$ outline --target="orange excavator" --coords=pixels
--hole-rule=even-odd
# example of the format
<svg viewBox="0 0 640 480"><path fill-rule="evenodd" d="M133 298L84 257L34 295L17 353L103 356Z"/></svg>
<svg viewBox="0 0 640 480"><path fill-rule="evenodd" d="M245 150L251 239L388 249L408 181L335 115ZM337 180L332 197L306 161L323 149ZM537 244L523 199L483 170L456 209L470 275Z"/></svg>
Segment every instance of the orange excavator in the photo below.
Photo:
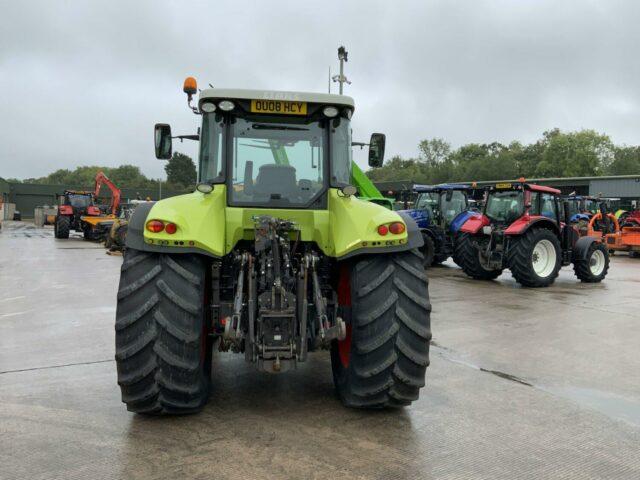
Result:
<svg viewBox="0 0 640 480"><path fill-rule="evenodd" d="M68 238L71 230L83 232L84 238L88 240L98 240L106 236L115 220L119 208L121 191L115 185L103 172L99 171L96 175L93 193L82 191L66 191L58 197L58 205L54 223L55 238ZM109 214L104 214L96 204L103 184L110 189L112 194Z"/></svg>
<svg viewBox="0 0 640 480"><path fill-rule="evenodd" d="M116 216L119 208L121 192L111 180L101 171L96 174L95 181L94 191L93 195L96 200L99 198L100 191L103 184L107 186L111 191L112 196L110 205L111 215Z"/></svg>

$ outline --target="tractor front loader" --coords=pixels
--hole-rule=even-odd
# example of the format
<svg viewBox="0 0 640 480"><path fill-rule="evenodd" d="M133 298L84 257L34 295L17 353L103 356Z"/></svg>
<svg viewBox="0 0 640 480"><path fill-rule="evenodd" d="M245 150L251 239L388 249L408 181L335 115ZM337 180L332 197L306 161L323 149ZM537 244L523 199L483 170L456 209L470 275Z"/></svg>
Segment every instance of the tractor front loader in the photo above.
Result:
<svg viewBox="0 0 640 480"><path fill-rule="evenodd" d="M116 311L116 364L123 401L130 411L147 414L179 414L196 412L206 405L210 383L213 349L240 354L260 371L276 374L294 369L314 351L330 351L334 383L340 400L348 407L375 408L405 406L418 398L429 362L430 308L426 276L422 264L422 235L411 218L355 197L356 189L351 183L351 118L355 107L352 99L342 95L246 90L205 89L192 110L202 118L199 140L200 148L198 183L194 193L138 205L129 222ZM172 155L171 130L167 124L155 125L156 156L164 160ZM384 135L374 133L369 144L369 165L380 167L384 152ZM187 78L184 89L190 102L196 91L195 79Z"/></svg>

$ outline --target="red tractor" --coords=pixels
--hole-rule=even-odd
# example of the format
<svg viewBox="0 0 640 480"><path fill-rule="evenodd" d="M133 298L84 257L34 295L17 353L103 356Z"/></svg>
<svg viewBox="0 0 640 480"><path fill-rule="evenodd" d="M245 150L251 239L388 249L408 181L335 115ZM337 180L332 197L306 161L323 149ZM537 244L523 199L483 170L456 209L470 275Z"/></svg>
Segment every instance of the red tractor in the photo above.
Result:
<svg viewBox="0 0 640 480"><path fill-rule="evenodd" d="M54 237L64 239L69 238L70 230L81 231L85 233L90 231L85 225L84 219L88 217L98 217L102 214L100 210L93 202L93 196L91 192L65 190L63 194L57 196L58 203L54 226Z"/></svg>
<svg viewBox="0 0 640 480"><path fill-rule="evenodd" d="M588 236L580 237L576 228L571 225L568 218L562 218L562 210L569 217L569 207L562 208L559 189L530 184L522 180L512 183L499 183L488 189L483 212L469 218L460 228L455 247L454 258L467 275L476 279L492 280L498 277L505 268L509 269L517 282L526 287L544 287L552 284L558 275L561 266L573 263L575 274L583 282L596 283L605 278L609 267L608 250L600 239Z"/></svg>

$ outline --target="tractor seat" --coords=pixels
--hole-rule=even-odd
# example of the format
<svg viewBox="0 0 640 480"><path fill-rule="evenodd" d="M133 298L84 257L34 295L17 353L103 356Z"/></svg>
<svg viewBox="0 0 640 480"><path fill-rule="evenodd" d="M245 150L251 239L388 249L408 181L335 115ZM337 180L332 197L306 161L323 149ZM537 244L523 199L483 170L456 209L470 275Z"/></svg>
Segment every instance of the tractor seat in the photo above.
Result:
<svg viewBox="0 0 640 480"><path fill-rule="evenodd" d="M253 193L254 197L268 197L272 194L281 194L283 198L292 198L298 190L296 179L296 170L293 166L285 165L267 164L260 167L253 189Z"/></svg>

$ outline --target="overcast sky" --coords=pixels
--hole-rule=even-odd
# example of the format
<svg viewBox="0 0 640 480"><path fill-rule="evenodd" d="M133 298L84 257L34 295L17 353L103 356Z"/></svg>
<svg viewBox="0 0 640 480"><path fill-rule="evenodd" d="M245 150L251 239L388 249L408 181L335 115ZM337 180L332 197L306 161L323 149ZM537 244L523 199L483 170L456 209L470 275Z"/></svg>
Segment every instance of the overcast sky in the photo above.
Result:
<svg viewBox="0 0 640 480"><path fill-rule="evenodd" d="M590 128L609 134L615 143L640 144L640 1L389 1L212 1L195 3L184 1L0 1L0 177L40 177L60 168L90 165L136 164L150 177L164 177L163 162L154 159L152 129L155 122L170 122L175 133L195 133L199 118L189 112L181 89L184 76L194 75L201 86L318 91L327 91L328 66L337 69L336 48L343 43L350 52L346 72L353 84L344 91L355 98L354 140L366 140L372 131L387 133L387 159L393 155L414 156L421 138L442 137L456 146L469 142L534 141L545 130ZM175 145L174 150L195 154L194 145ZM355 153L359 164L364 165L366 151Z"/></svg>

